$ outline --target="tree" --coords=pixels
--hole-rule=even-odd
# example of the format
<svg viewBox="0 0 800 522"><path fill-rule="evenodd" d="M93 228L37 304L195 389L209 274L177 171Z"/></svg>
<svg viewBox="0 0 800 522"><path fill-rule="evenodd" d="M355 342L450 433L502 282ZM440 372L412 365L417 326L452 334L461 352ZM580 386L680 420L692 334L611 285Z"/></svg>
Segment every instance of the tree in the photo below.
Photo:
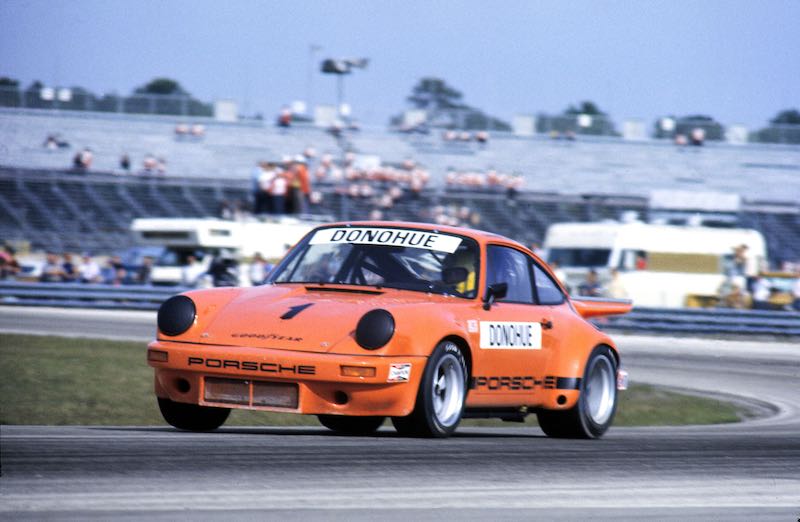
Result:
<svg viewBox="0 0 800 522"><path fill-rule="evenodd" d="M135 94L176 95L181 95L188 94L180 85L177 81L167 78L155 78L145 85L136 89Z"/></svg>
<svg viewBox="0 0 800 522"><path fill-rule="evenodd" d="M8 87L17 88L19 85L19 81L11 78L5 77L0 77L0 87Z"/></svg>
<svg viewBox="0 0 800 522"><path fill-rule="evenodd" d="M582 101L578 107L571 105L563 112L567 115L572 115L585 114L595 116L605 116L605 113L599 109L599 108L594 102L590 101Z"/></svg>
<svg viewBox="0 0 800 522"><path fill-rule="evenodd" d="M433 77L426 77L419 80L416 86L412 89L412 93L407 99L415 108L433 111L447 109L462 108L466 107L461 103L462 93L454 88L448 86L444 80Z"/></svg>
<svg viewBox="0 0 800 522"><path fill-rule="evenodd" d="M788 109L780 112L769 122L774 125L785 124L794 124L792 125L800 124L800 112L796 109Z"/></svg>
<svg viewBox="0 0 800 522"><path fill-rule="evenodd" d="M479 110L462 102L463 93L449 85L442 79L434 77L422 77L412 89L412 94L405 99L413 108L426 111L427 115L426 126L438 128L456 128L466 130L510 130L510 124L486 114ZM394 126L401 126L403 119L403 114L393 116L390 120L390 124Z"/></svg>

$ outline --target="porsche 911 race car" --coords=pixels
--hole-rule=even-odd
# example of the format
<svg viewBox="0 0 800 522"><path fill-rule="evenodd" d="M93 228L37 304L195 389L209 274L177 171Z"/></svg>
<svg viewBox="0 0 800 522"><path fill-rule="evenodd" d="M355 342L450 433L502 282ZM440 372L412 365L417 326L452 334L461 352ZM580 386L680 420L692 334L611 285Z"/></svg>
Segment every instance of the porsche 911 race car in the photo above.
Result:
<svg viewBox="0 0 800 522"><path fill-rule="evenodd" d="M440 437L451 435L463 417L482 417L518 421L535 412L542 430L551 437L599 438L611 425L617 405L617 391L626 379L614 341L585 320L591 316L626 313L632 307L629 301L571 299L546 264L524 246L501 236L467 229L412 223L382 222L353 222L320 226L304 237L275 268L264 287L194 290L167 299L158 312L158 338L148 346L147 361L155 370L155 393L165 421L182 430L205 431L220 427L234 408L317 415L322 425L341 433L364 434L375 431L388 416L400 434Z"/></svg>

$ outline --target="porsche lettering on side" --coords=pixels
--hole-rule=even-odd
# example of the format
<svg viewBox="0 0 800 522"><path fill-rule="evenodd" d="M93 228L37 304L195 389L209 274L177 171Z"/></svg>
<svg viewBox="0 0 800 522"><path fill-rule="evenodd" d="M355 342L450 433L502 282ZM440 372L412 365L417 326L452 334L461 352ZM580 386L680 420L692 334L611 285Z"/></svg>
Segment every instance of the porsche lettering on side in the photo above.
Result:
<svg viewBox="0 0 800 522"><path fill-rule="evenodd" d="M462 418L480 416L516 420L535 412L543 431L553 437L598 438L611 426L617 406L618 385L625 375L614 341L586 321L588 317L629 312L630 301L571 299L545 263L525 247L505 237L473 230L420 224L385 222L355 222L324 225L313 230L288 253L271 275L267 285L253 288L224 288L190 291L166 300L158 312L158 337L148 346L147 363L155 369L155 394L166 422L182 430L203 431L219 428L234 408L316 415L325 427L348 434L368 434L379 428L388 417L401 435L447 437L455 431Z"/></svg>

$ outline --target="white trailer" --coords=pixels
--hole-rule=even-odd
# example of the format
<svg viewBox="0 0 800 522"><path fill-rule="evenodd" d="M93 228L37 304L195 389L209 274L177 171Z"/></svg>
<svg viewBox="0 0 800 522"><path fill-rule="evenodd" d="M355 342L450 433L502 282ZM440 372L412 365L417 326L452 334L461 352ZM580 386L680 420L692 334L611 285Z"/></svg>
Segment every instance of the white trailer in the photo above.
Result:
<svg viewBox="0 0 800 522"><path fill-rule="evenodd" d="M144 246L158 246L164 248L163 254L154 262L151 277L153 284L170 285L203 285L202 276L208 270L212 258L224 250L230 252L240 263L240 284L247 287L250 283L246 275L249 261L258 253L267 259L278 260L308 232L320 223L284 216L264 221L253 218L237 221L212 218L141 218L133 220L131 228L137 243ZM198 260L194 267L186 268L191 255Z"/></svg>
<svg viewBox="0 0 800 522"><path fill-rule="evenodd" d="M637 221L628 223L609 222L589 223L559 223L549 227L543 245L548 262L558 264L570 288L575 289L584 281L589 270L594 269L602 282L609 282L611 269L618 269L620 282L636 306L685 307L687 296L716 296L725 278L726 267L730 267L735 247L747 245L747 274L755 275L768 262L764 238L758 231L749 229L722 228L649 224Z"/></svg>

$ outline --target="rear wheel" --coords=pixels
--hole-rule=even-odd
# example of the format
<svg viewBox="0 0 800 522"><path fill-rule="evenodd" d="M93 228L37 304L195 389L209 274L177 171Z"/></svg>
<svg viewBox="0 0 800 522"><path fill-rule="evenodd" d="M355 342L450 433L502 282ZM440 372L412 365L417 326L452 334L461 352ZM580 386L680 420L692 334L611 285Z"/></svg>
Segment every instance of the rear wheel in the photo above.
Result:
<svg viewBox="0 0 800 522"><path fill-rule="evenodd" d="M453 433L461 420L466 396L467 368L465 359L459 347L454 343L446 341L439 344L433 352L427 363L418 391L415 408L408 417L393 417L392 421L399 434L432 437L446 437Z"/></svg>
<svg viewBox="0 0 800 522"><path fill-rule="evenodd" d="M226 408L208 407L191 404L175 402L165 398L158 398L158 402L159 408L163 417L170 425L181 430L198 432L211 431L216 429L223 425L230 413L230 409Z"/></svg>
<svg viewBox="0 0 800 522"><path fill-rule="evenodd" d="M383 424L385 417L379 416L354 416L332 415L318 415L318 419L322 425L338 433L353 435L367 435L373 433Z"/></svg>
<svg viewBox="0 0 800 522"><path fill-rule="evenodd" d="M617 403L616 375L617 371L616 360L609 347L599 346L593 350L589 358L580 387L580 396L576 405L571 409L562 411L542 410L537 415L540 427L548 436L558 438L600 438L612 423L616 411Z"/></svg>

